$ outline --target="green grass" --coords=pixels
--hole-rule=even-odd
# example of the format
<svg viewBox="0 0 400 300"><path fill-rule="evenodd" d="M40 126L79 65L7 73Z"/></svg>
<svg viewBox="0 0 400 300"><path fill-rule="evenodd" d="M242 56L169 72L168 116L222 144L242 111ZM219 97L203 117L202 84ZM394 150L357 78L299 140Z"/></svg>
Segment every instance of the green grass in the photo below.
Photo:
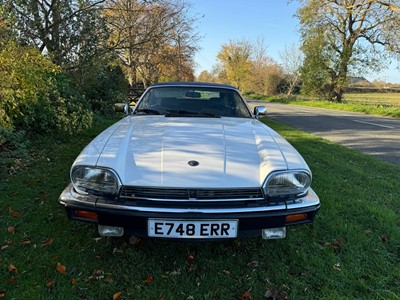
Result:
<svg viewBox="0 0 400 300"><path fill-rule="evenodd" d="M5 299L111 299L115 293L122 292L120 299L247 299L245 293L255 299L263 299L266 292L273 289L287 294L289 299L400 299L400 167L380 161L270 120L265 121L285 136L304 156L313 171L313 187L321 199L322 207L313 224L288 228L286 240L267 241L257 238L219 242L181 242L144 239L139 243L131 243L125 238L98 238L96 225L69 221L56 200L67 183L70 165L84 145L110 122L97 125L96 129L73 138L61 137L52 138L32 146L31 156L35 157L29 168L9 177L2 177L0 184L0 291L5 292ZM66 274L57 271L57 262L66 267Z"/></svg>
<svg viewBox="0 0 400 300"><path fill-rule="evenodd" d="M345 94L343 103L338 103L301 97L270 96L254 95L246 95L247 98L260 100L269 102L273 102L297 105L321 108L331 109L377 115L398 118L400 118L400 93L386 93L379 94L367 93L365 94Z"/></svg>
<svg viewBox="0 0 400 300"><path fill-rule="evenodd" d="M400 107L400 93L348 93L344 95L345 102L349 103L358 104L377 106L396 107Z"/></svg>

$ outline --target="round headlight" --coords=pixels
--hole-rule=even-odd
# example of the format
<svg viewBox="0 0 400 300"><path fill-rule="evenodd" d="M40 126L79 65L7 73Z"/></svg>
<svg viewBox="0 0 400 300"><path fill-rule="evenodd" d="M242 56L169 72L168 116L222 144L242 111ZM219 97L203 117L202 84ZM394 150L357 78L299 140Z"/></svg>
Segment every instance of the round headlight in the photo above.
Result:
<svg viewBox="0 0 400 300"><path fill-rule="evenodd" d="M308 172L304 171L287 171L273 174L268 177L264 185L264 188L267 195L274 197L278 196L297 195L304 193L307 190L311 183L311 176Z"/></svg>
<svg viewBox="0 0 400 300"><path fill-rule="evenodd" d="M117 177L113 171L106 169L84 166L78 166L73 169L71 173L71 180L74 186L77 191L83 193L87 193L91 191L96 194L115 194L118 190L119 185Z"/></svg>

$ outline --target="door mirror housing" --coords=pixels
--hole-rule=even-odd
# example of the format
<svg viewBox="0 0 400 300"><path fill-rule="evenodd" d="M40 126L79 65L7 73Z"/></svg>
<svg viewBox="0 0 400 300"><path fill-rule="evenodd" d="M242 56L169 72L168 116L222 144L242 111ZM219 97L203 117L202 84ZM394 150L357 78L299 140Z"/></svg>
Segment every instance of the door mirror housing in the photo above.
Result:
<svg viewBox="0 0 400 300"><path fill-rule="evenodd" d="M265 116L267 113L267 108L264 106L256 106L254 109L254 114L257 119L260 116Z"/></svg>
<svg viewBox="0 0 400 300"><path fill-rule="evenodd" d="M123 112L125 116L129 114L129 104L127 103L117 103L115 104L114 105L114 111L117 112Z"/></svg>

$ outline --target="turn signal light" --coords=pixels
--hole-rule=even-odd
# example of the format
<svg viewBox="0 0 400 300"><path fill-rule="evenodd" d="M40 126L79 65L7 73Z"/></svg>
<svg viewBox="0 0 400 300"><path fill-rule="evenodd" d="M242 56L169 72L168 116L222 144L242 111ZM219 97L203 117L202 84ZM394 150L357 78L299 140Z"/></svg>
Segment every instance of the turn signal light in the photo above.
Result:
<svg viewBox="0 0 400 300"><path fill-rule="evenodd" d="M301 221L306 220L307 218L307 214L305 213L301 213L299 214L295 214L286 216L286 223Z"/></svg>
<svg viewBox="0 0 400 300"><path fill-rule="evenodd" d="M90 212L91 211L76 210L75 213L76 216L82 218L94 220L97 220L98 217L97 214L98 213Z"/></svg>

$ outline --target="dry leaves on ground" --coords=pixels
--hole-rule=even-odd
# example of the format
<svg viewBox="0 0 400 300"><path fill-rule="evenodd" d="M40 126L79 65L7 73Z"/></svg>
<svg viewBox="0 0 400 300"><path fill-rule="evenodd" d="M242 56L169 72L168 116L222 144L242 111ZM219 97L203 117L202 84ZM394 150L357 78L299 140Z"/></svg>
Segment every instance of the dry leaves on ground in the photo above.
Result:
<svg viewBox="0 0 400 300"><path fill-rule="evenodd" d="M122 292L120 291L118 292L117 292L114 294L112 299L115 300L121 299L120 298L122 294Z"/></svg>
<svg viewBox="0 0 400 300"><path fill-rule="evenodd" d="M11 264L8 266L8 270L13 273L18 273L18 269L14 266L16 265Z"/></svg>
<svg viewBox="0 0 400 300"><path fill-rule="evenodd" d="M248 290L239 296L239 300L251 300L252 298L251 293L251 289Z"/></svg>
<svg viewBox="0 0 400 300"><path fill-rule="evenodd" d="M15 235L15 227L11 226L10 225L7 229L8 232L14 235Z"/></svg>
<svg viewBox="0 0 400 300"><path fill-rule="evenodd" d="M57 263L57 267L56 268L59 273L63 275L66 273L66 266L62 265L61 263Z"/></svg>
<svg viewBox="0 0 400 300"><path fill-rule="evenodd" d="M145 283L149 284L153 282L154 280L152 276L150 275L148 275L144 281Z"/></svg>
<svg viewBox="0 0 400 300"><path fill-rule="evenodd" d="M288 298L288 297L287 293L283 291L279 291L275 289L271 288L273 289L268 289L264 295L265 298L272 300L287 300Z"/></svg>

